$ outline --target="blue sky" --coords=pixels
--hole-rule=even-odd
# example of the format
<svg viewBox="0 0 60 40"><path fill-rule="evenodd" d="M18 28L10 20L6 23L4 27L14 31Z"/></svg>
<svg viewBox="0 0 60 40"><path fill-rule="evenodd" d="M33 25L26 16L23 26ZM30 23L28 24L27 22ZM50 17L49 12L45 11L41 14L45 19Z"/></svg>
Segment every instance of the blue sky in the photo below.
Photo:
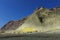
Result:
<svg viewBox="0 0 60 40"><path fill-rule="evenodd" d="M31 14L32 14L32 13L35 9L36 8L43 6L43 7L47 8L51 8L55 7L60 6L60 0L0 0L0 28L4 25L9 21L12 20L17 20L27 16Z"/></svg>

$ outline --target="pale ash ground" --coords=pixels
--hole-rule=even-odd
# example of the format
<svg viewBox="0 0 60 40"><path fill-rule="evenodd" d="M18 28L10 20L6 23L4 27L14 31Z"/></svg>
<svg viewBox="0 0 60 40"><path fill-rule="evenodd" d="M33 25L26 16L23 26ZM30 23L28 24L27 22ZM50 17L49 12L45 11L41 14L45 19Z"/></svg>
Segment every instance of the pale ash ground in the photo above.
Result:
<svg viewBox="0 0 60 40"><path fill-rule="evenodd" d="M41 8L37 10L31 15L29 17L22 25L23 26L18 26L20 27L15 30L6 31L5 33L16 33L14 32L19 33L17 32L22 33L33 32L31 33L39 32L43 32L50 33L57 32L55 33L60 32L60 12L55 12L57 11L53 12L55 11L51 11L48 9ZM41 16L44 17L43 22L44 23L41 23L39 18L38 17L38 13L40 17Z"/></svg>

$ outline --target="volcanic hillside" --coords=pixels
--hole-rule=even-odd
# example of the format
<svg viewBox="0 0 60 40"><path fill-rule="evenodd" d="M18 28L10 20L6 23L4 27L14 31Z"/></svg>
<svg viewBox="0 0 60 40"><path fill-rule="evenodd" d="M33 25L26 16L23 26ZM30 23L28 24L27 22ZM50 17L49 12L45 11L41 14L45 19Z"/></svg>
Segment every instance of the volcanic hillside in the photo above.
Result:
<svg viewBox="0 0 60 40"><path fill-rule="evenodd" d="M37 8L32 14L28 16L28 19L27 17L22 19L22 20L15 21L11 21L9 22L5 25L4 26L4 27L0 29L3 30L4 30L8 32L7 30L11 30L15 30L15 32L25 33L30 32L34 32L32 33L37 32L55 32L56 30L60 30L60 7L52 8L49 9L41 7L42 8ZM12 31L10 31L10 32L11 32Z"/></svg>

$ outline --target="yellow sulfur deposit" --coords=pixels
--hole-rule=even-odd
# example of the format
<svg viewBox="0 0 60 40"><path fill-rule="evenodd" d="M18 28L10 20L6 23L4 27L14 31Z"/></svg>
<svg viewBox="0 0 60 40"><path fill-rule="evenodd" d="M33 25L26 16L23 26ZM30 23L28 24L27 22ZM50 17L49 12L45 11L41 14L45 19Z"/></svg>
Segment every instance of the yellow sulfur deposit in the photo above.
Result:
<svg viewBox="0 0 60 40"><path fill-rule="evenodd" d="M23 33L32 32L36 32L37 30L33 28L30 27L26 27L22 29L21 28L20 32L25 32Z"/></svg>

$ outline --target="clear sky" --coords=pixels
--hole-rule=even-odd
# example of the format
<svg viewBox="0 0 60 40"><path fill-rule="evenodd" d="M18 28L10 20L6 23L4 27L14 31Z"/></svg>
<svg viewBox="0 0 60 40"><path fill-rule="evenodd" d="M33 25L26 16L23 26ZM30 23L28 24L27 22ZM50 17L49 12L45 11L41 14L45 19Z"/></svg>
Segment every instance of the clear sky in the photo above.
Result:
<svg viewBox="0 0 60 40"><path fill-rule="evenodd" d="M0 27L1 27L7 23L8 21L13 20L17 20L29 15L32 14L32 13L35 9L36 8L43 6L43 7L48 8L52 8L58 6L60 6L60 0L0 0Z"/></svg>

